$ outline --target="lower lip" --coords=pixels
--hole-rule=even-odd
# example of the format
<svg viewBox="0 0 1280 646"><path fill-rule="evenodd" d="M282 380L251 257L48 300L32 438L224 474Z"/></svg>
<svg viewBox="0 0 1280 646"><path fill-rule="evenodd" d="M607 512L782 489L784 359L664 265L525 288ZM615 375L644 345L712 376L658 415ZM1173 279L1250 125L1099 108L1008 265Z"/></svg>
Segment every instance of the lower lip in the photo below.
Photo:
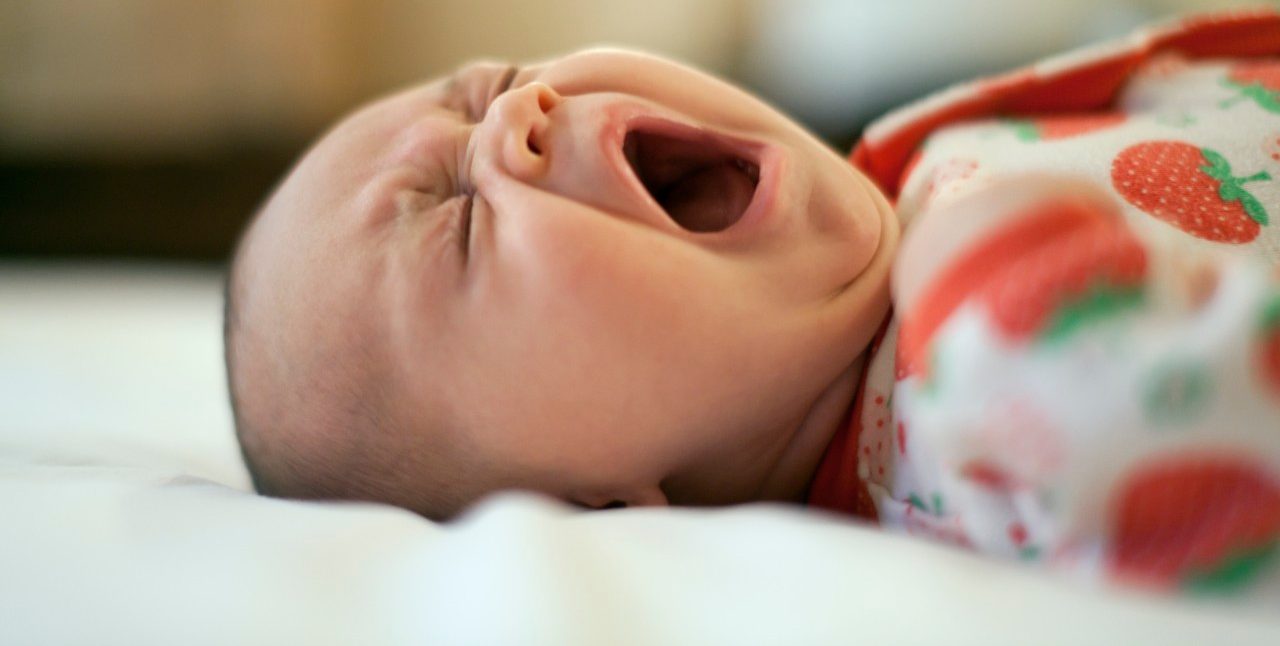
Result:
<svg viewBox="0 0 1280 646"><path fill-rule="evenodd" d="M765 220L767 215L775 211L774 206L780 183L781 169L783 165L781 151L775 148L761 146L763 148L753 161L758 167L758 177L752 199L738 220L724 231L754 227Z"/></svg>
<svg viewBox="0 0 1280 646"><path fill-rule="evenodd" d="M628 181L635 185L646 197L649 193L640 185L623 152L623 144L628 133L639 129L695 141L710 141L757 166L758 176L752 198L742 215L731 225L710 235L727 233L756 226L773 212L780 181L782 155L780 150L766 144L742 140L667 119L644 116L634 116L621 119L615 128L610 129L605 136L611 154Z"/></svg>

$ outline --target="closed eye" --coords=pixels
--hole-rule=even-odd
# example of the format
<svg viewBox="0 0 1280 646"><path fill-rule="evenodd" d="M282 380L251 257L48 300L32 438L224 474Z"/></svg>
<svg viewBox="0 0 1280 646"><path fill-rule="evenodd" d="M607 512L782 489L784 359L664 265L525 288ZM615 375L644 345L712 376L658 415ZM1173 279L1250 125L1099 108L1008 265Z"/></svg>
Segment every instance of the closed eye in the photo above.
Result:
<svg viewBox="0 0 1280 646"><path fill-rule="evenodd" d="M472 194L466 194L461 196L460 212L456 223L458 240L463 257L464 264L469 261L471 253L471 243L473 223L474 219L473 214L476 203L476 196Z"/></svg>
<svg viewBox="0 0 1280 646"><path fill-rule="evenodd" d="M462 68L447 79L442 94L441 105L471 123L482 121L491 103L510 88L519 70L517 66L482 63Z"/></svg>
<svg viewBox="0 0 1280 646"><path fill-rule="evenodd" d="M518 72L518 66L512 65L507 67L499 77L492 90L489 94L485 102L483 110L480 112L478 120L482 120L487 113L488 109L496 99L510 89Z"/></svg>

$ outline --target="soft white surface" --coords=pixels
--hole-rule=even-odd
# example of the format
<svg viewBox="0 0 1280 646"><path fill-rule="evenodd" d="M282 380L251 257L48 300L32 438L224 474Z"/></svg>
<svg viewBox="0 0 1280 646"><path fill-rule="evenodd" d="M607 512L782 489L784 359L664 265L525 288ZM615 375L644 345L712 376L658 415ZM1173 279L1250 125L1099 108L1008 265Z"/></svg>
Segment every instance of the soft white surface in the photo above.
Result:
<svg viewBox="0 0 1280 646"><path fill-rule="evenodd" d="M538 498L510 495L491 499L455 524L440 527L396 509L370 505L306 504L250 496L230 433L220 370L219 279L214 273L168 267L0 268L0 644L851 644L1128 644L1280 644L1280 619L1260 620L1228 608L1197 606L1078 588L1006 566L813 514L765 506L713 511L643 509L578 515Z"/></svg>

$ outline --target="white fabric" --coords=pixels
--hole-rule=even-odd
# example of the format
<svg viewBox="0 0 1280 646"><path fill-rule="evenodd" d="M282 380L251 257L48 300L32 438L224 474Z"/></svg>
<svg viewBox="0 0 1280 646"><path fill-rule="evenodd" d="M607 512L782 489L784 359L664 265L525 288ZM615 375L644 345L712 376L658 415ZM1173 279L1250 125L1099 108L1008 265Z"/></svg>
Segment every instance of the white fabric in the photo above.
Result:
<svg viewBox="0 0 1280 646"><path fill-rule="evenodd" d="M372 505L283 502L251 496L231 438L221 382L218 276L170 267L0 268L0 644L827 644L1280 643L1280 621L1236 608L1200 605L1076 587L1006 565L818 515L764 506L722 510L634 510L578 514L538 498L514 495L493 498L451 526L437 526L400 510Z"/></svg>

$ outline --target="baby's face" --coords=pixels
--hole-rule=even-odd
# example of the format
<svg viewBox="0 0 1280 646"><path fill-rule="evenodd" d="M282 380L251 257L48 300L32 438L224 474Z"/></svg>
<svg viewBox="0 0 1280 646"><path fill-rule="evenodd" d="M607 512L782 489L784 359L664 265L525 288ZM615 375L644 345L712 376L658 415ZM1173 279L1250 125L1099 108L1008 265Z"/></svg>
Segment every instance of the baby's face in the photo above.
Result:
<svg viewBox="0 0 1280 646"><path fill-rule="evenodd" d="M671 62L628 52L590 51L524 68L482 63L371 105L336 127L309 152L275 194L251 232L244 254L249 302L270 329L268 344L277 351L324 346L334 371L351 362L368 362L388 417L415 437L401 439L406 455L421 451L467 464L466 497L505 487L529 488L595 507L609 502L711 504L797 495L794 469L810 469L825 442L797 436L815 402L856 361L887 310L887 271L898 234L888 206L875 188L840 157L772 108L721 81ZM409 457L388 469L430 468L427 460ZM409 472L396 479L414 487Z"/></svg>

